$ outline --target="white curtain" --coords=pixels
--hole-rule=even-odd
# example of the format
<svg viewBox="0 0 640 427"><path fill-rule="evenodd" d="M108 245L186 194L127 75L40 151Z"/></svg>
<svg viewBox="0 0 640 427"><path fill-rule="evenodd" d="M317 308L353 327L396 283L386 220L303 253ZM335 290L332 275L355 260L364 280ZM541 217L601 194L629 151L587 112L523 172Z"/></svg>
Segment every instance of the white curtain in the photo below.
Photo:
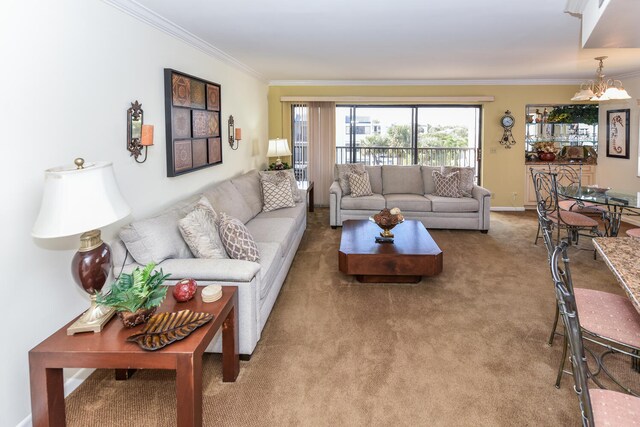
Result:
<svg viewBox="0 0 640 427"><path fill-rule="evenodd" d="M309 179L314 181L314 193L315 205L320 206L329 206L329 188L333 181L333 172L335 161L336 126L335 119L335 102L308 102L309 168Z"/></svg>

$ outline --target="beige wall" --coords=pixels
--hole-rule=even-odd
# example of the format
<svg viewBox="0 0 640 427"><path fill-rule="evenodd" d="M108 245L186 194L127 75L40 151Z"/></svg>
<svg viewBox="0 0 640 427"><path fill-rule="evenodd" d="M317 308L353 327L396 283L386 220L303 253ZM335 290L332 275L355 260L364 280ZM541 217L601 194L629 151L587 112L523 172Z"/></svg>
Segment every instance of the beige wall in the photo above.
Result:
<svg viewBox="0 0 640 427"><path fill-rule="evenodd" d="M521 208L523 204L523 193L525 176L524 157L525 117L525 108L526 104L559 103L568 103L576 90L576 86L549 85L545 86L524 85L514 86L501 85L487 86L468 86L270 86L269 91L269 137L281 136L283 110L280 100L281 96L494 96L496 101L484 103L482 145L483 150L482 185L490 190L495 195L492 201L493 207ZM498 144L504 131L498 122L506 110L511 110L516 120L516 124L513 129L513 134L517 143L509 150Z"/></svg>
<svg viewBox="0 0 640 427"><path fill-rule="evenodd" d="M4 345L0 391L1 425L14 426L30 414L28 351L87 307L89 298L75 285L70 272L71 259L79 244L78 236L62 239L40 240L31 238L30 232L39 209L45 169L72 162L79 155L90 161L111 161L123 195L132 208L132 215L123 222L144 216L209 184L266 164L267 116L267 85L139 21L99 0L63 0L52 2L32 0L3 0L0 4L0 79L3 83L0 119L2 130L0 147L3 163L0 169L1 185L0 224L3 243L0 247L3 301L1 341ZM222 84L222 133L224 142L227 136L227 117L232 114L243 135L239 150L233 151L223 142L223 164L174 178L166 178L163 70L165 66ZM125 149L127 109L135 99L143 104L145 123L155 125L155 146L150 148L147 163L137 165ZM109 241L122 223L103 228L104 238Z"/></svg>

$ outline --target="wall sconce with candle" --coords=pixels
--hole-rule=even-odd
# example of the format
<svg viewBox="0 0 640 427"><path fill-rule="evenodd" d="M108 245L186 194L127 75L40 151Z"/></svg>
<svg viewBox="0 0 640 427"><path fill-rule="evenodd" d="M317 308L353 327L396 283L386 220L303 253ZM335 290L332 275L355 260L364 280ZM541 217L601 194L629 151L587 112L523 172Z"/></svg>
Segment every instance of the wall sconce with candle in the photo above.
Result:
<svg viewBox="0 0 640 427"><path fill-rule="evenodd" d="M151 125L143 125L143 111L141 107L143 105L136 101L131 103L131 107L127 111L127 149L134 158L137 163L144 163L147 158L147 151L148 147L153 145L153 137L154 127ZM144 159L140 160L137 159L141 156L144 149Z"/></svg>
<svg viewBox="0 0 640 427"><path fill-rule="evenodd" d="M233 115L230 115L228 122L228 136L230 145L233 150L237 150L239 141L242 139L241 132L241 128L235 128Z"/></svg>

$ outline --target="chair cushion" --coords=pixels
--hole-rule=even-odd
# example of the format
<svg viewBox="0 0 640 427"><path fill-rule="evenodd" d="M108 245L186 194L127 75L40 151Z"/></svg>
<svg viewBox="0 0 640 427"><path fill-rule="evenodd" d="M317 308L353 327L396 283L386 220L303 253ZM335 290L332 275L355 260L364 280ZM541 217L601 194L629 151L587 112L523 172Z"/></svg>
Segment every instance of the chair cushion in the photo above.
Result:
<svg viewBox="0 0 640 427"><path fill-rule="evenodd" d="M472 191L474 186L475 176L475 169L470 167L444 167L443 172L446 175L454 172L458 172L460 181L459 186L460 191L464 197L472 197Z"/></svg>
<svg viewBox="0 0 640 427"><path fill-rule="evenodd" d="M640 228L633 228L635 229L630 229L626 231L627 236L631 237L640 238Z"/></svg>
<svg viewBox="0 0 640 427"><path fill-rule="evenodd" d="M368 173L366 171L362 173L353 172L348 177L351 190L351 197L358 197L373 195L371 187Z"/></svg>
<svg viewBox="0 0 640 427"><path fill-rule="evenodd" d="M567 225L573 227L595 227L598 225L597 221L582 214L574 212L568 211L562 211L560 214L560 220L558 220L557 213L553 212L548 215L548 218L553 222L557 224L563 225Z"/></svg>
<svg viewBox="0 0 640 427"><path fill-rule="evenodd" d="M217 224L218 220L218 215L211 206L206 197L202 196L194 210L178 221L179 229L181 234L194 256L198 258L220 259L229 258L219 235Z"/></svg>
<svg viewBox="0 0 640 427"><path fill-rule="evenodd" d="M358 197L356 198L347 196L341 198L341 209L350 210L381 210L386 207L385 198L380 194L373 194L369 196Z"/></svg>
<svg viewBox="0 0 640 427"><path fill-rule="evenodd" d="M571 211L583 214L595 214L600 215L607 210L603 206L588 202L583 202L583 206L578 205L577 201L568 199L569 200L560 200L557 205L563 210L567 211Z"/></svg>
<svg viewBox="0 0 640 427"><path fill-rule="evenodd" d="M421 168L424 190L424 194L435 194L435 184L433 176L434 171L442 172L442 166L421 166Z"/></svg>
<svg viewBox="0 0 640 427"><path fill-rule="evenodd" d="M601 336L610 338L622 343L640 347L640 315L627 297L605 292L575 287L574 292L581 325L585 329Z"/></svg>
<svg viewBox="0 0 640 427"><path fill-rule="evenodd" d="M407 166L383 165L382 168L383 194L404 194L408 193L415 194L424 194L424 188L420 166Z"/></svg>
<svg viewBox="0 0 640 427"><path fill-rule="evenodd" d="M232 217L224 213L220 213L219 227L220 237L226 251L230 258L257 262L259 259L259 254L257 246L253 238L244 224L238 219Z"/></svg>
<svg viewBox="0 0 640 427"><path fill-rule="evenodd" d="M253 216L254 216L261 212L263 205L260 178L258 171L252 170L231 180L231 182L245 200Z"/></svg>
<svg viewBox="0 0 640 427"><path fill-rule="evenodd" d="M357 172L361 173L365 171L365 166L362 164L347 163L349 164L335 164L335 173L337 176L343 195L349 195L351 192L348 176L353 172Z"/></svg>
<svg viewBox="0 0 640 427"><path fill-rule="evenodd" d="M425 197L431 201L431 210L434 212L452 213L473 212L477 212L479 209L479 203L477 199L473 198L459 197L461 198L444 197L433 195L425 195Z"/></svg>
<svg viewBox="0 0 640 427"><path fill-rule="evenodd" d="M437 171L433 171L433 176L435 184L435 193L437 196L446 197L459 198L464 197L460 191L460 181L459 172L454 172L446 175L441 173Z"/></svg>
<svg viewBox="0 0 640 427"><path fill-rule="evenodd" d="M390 209L396 207L403 211L427 212L431 210L431 201L423 195L409 194L390 194L384 196L386 200L386 207Z"/></svg>
<svg viewBox="0 0 640 427"><path fill-rule="evenodd" d="M598 389L589 389L594 418L594 426L601 426L622 427L637 426L640 424L640 398L626 394L610 390Z"/></svg>
<svg viewBox="0 0 640 427"><path fill-rule="evenodd" d="M262 181L263 196L264 202L263 210L267 212L283 208L296 206L293 198L292 189L288 177L282 177L277 180L266 179Z"/></svg>
<svg viewBox="0 0 640 427"><path fill-rule="evenodd" d="M206 190L204 194L207 198L214 209L218 214L225 213L232 217L237 218L244 223L248 221L254 216L251 209L236 187L228 180L220 183L211 188Z"/></svg>
<svg viewBox="0 0 640 427"><path fill-rule="evenodd" d="M369 177L372 193L382 194L383 190L382 177L382 166L365 166L365 169L369 175Z"/></svg>

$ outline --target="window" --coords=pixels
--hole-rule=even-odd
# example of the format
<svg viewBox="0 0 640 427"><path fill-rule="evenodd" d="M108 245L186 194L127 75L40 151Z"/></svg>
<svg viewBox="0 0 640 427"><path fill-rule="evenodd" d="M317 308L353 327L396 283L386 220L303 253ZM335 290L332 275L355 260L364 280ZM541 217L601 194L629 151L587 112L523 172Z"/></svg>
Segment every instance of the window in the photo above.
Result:
<svg viewBox="0 0 640 427"><path fill-rule="evenodd" d="M475 167L477 178L479 174L479 159L481 106L361 106L336 106L336 163L363 163L369 165L437 165L467 167Z"/></svg>
<svg viewBox="0 0 640 427"><path fill-rule="evenodd" d="M302 104L294 104L292 107L292 135L294 151L293 152L293 159L294 171L297 181L308 181L308 109L306 105Z"/></svg>

